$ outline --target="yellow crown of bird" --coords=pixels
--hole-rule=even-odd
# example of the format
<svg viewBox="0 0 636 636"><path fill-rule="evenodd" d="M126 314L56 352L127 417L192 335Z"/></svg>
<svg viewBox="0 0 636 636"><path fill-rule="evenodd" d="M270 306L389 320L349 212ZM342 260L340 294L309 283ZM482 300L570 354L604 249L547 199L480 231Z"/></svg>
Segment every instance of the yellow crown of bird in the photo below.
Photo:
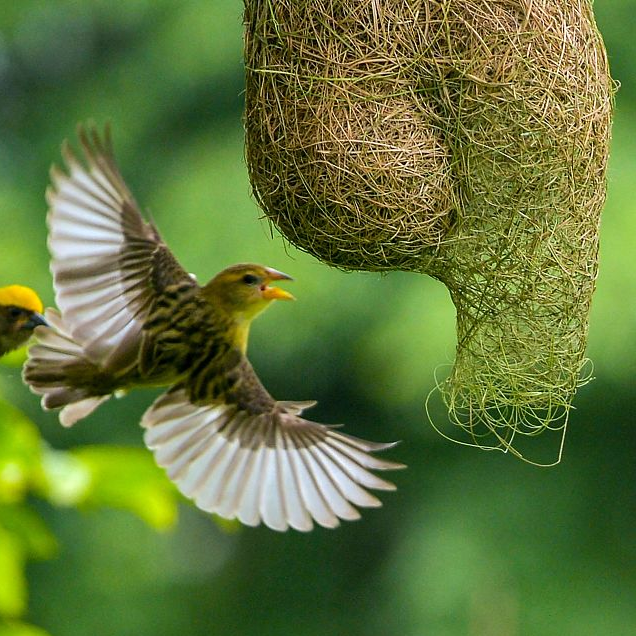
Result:
<svg viewBox="0 0 636 636"><path fill-rule="evenodd" d="M12 285L0 288L0 305L8 306L11 305L23 308L38 313L42 313L43 309L43 303L35 292L30 288L19 285Z"/></svg>

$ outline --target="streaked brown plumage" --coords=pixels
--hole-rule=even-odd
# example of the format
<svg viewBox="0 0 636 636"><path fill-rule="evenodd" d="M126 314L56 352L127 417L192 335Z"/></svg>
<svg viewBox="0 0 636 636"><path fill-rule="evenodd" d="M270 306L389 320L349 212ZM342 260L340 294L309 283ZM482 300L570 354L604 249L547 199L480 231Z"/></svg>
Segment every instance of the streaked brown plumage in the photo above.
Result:
<svg viewBox="0 0 636 636"><path fill-rule="evenodd" d="M293 297L269 282L290 278L281 272L255 264L229 266L202 287L177 262L152 223L144 220L115 163L108 128L102 140L95 130L78 129L86 168L64 144L63 153L69 175L53 167L48 199L49 250L59 312L49 309L46 314L51 326L38 329L23 378L42 399L43 408L61 408L60 421L67 427L87 415L114 393L137 386L170 385L169 390L150 407L142 418L146 443L181 491L201 508L252 526L262 522L275 530L310 530L314 522L334 528L340 520L360 517L354 506L374 507L382 504L365 489L391 490L395 486L370 472L403 467L368 454L392 446L357 439L303 418L302 412L314 402L276 402L263 386L245 355L250 322L274 300Z"/></svg>
<svg viewBox="0 0 636 636"><path fill-rule="evenodd" d="M35 292L30 288L18 285L12 285L0 288L0 357L26 343L36 326L46 324L44 318L41 314L43 307L41 301Z"/></svg>

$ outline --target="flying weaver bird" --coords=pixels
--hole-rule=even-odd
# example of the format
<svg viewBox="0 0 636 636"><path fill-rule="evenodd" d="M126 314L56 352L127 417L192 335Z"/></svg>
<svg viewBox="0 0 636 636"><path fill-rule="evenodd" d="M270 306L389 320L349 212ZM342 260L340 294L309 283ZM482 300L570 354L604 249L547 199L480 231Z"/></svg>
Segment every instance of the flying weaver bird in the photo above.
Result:
<svg viewBox="0 0 636 636"><path fill-rule="evenodd" d="M36 326L47 324L42 315L43 305L36 293L30 288L18 285L11 285L0 288L0 356L20 347L28 340Z"/></svg>
<svg viewBox="0 0 636 636"><path fill-rule="evenodd" d="M153 223L144 219L116 164L107 126L102 140L95 129L77 129L86 162L80 162L65 142L62 151L69 174L52 167L52 187L47 190L49 243L57 304L62 313L50 308L45 314L51 326L37 328L38 344L32 346L23 376L46 409L61 408L60 422L69 427L116 393L136 386L169 385L169 390L155 401L142 418L145 442L182 493L193 499L199 508L254 526L262 522L276 530L311 530L314 521L328 528L361 516L355 507L378 507L382 503L366 489L393 490L395 486L370 472L404 467L369 454L393 446L361 440L302 418L303 410L316 403L275 401L261 383L245 354L251 321L274 300L292 299L291 294L269 283L291 278L276 270L251 263L228 267L202 287L178 264Z"/></svg>

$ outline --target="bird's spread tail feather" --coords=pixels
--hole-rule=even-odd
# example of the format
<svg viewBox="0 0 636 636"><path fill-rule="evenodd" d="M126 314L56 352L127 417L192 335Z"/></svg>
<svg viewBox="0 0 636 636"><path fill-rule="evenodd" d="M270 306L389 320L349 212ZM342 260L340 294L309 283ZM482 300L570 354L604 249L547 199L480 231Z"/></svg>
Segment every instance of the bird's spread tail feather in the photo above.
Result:
<svg viewBox="0 0 636 636"><path fill-rule="evenodd" d="M29 351L29 356L23 371L23 378L33 392L42 396L42 408L49 409L62 408L60 415L60 423L68 428L91 413L110 396L110 394L96 394L91 388L90 378L102 372L95 364L86 358L83 349L66 332L59 313L53 309L46 309L46 319L50 326L37 328L35 333L38 341Z"/></svg>

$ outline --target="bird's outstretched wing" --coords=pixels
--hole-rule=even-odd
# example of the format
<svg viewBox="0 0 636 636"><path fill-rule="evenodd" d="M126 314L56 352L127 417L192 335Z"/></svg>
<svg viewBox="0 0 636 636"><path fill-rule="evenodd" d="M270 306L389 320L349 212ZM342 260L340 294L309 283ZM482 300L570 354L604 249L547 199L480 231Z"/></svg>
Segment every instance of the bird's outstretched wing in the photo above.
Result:
<svg viewBox="0 0 636 636"><path fill-rule="evenodd" d="M144 220L137 204L122 177L114 158L108 125L102 139L93 127L87 131L81 126L77 129L85 161L79 161L66 142L62 148L68 174L54 166L51 171L52 186L47 190L49 239L48 243L57 302L71 335L82 347L88 358L104 367L115 367L133 361L140 345L142 328L157 295L169 284L197 284L179 264L164 243L154 225Z"/></svg>
<svg viewBox="0 0 636 636"><path fill-rule="evenodd" d="M183 494L194 500L199 508L253 526L263 523L274 530L285 531L290 527L302 531L311 531L314 521L327 528L339 526L339 519L352 520L361 517L356 507L379 507L381 502L365 489L394 490L393 484L378 477L370 471L404 468L403 465L374 457L369 453L390 448L395 444L379 444L358 439L326 426L302 419L302 409L314 403L278 402L263 412L252 412L234 403L193 404L185 388L175 388L159 398L144 415L141 424L145 429L145 443L154 452L157 463L164 468Z"/></svg>

